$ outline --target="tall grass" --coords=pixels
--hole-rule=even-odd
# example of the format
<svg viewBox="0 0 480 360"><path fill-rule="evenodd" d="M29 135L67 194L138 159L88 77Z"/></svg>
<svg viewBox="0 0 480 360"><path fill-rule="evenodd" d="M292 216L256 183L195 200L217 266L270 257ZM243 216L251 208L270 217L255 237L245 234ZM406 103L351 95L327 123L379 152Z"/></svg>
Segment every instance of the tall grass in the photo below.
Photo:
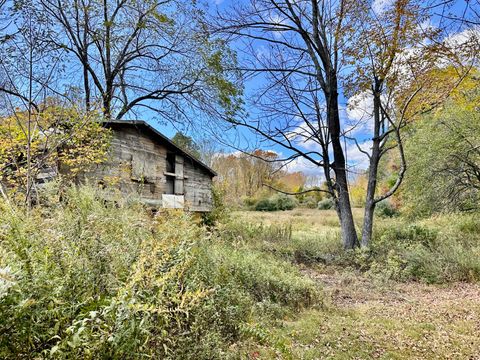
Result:
<svg viewBox="0 0 480 360"><path fill-rule="evenodd" d="M140 358L203 359L226 358L230 345L249 336L258 316L273 319L287 312L321 302L321 295L313 283L305 278L288 262L258 252L242 249L195 224L189 216L180 212L169 212L153 217L139 203L119 197L106 203L106 195L97 189L83 187L68 189L60 200L47 196L46 205L35 208L29 213L23 208L0 202L0 358L79 358L131 359Z"/></svg>
<svg viewBox="0 0 480 360"><path fill-rule="evenodd" d="M342 251L339 229L334 225L338 223L332 223L330 219L321 218L321 227L316 224L312 224L310 218L303 218L303 213L293 213L291 217L285 221L272 221L268 222L261 218L257 220L253 217L242 217L238 220L232 220L226 223L220 231L224 240L235 244L242 243L249 249L254 249L271 254L279 258L295 263L313 264L317 262L326 263Z"/></svg>
<svg viewBox="0 0 480 360"><path fill-rule="evenodd" d="M446 214L415 222L407 222L403 219L380 222L376 229L373 241L370 248L349 253L338 259L338 263L343 266L352 266L374 276L403 281L420 281L428 283L444 283L460 281L475 282L480 280L480 218L475 214Z"/></svg>
<svg viewBox="0 0 480 360"><path fill-rule="evenodd" d="M372 244L367 248L346 252L342 250L338 223L333 212L303 209L299 211L294 210L288 217L283 214L276 216L255 212L243 212L236 217L241 219L230 222L223 237L233 242L242 241L256 249L296 263L332 265L357 271L376 277L401 281L420 281L430 283L445 283L459 281L480 282L480 217L478 213L468 214L443 214L424 220L412 221L401 217L376 219ZM361 215L357 212L357 220Z"/></svg>

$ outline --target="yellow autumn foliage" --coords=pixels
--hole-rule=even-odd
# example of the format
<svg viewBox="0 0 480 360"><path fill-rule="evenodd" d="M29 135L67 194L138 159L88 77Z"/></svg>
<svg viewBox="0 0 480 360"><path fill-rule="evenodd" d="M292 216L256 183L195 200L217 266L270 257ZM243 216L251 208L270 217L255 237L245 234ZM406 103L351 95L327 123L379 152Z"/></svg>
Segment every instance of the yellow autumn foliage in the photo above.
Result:
<svg viewBox="0 0 480 360"><path fill-rule="evenodd" d="M60 168L69 170L63 174L68 178L73 178L80 172L95 164L105 161L109 146L110 131L102 126L100 114L95 112L87 113L73 107L66 107L53 104L49 104L40 111L30 115L23 111L17 111L8 116L0 118L0 167L2 175L0 179L8 188L17 189L25 189L28 166L27 154L30 147L30 168L32 177L38 177L43 171L56 171Z"/></svg>
<svg viewBox="0 0 480 360"><path fill-rule="evenodd" d="M355 207L362 207L366 204L365 203L367 184L368 180L366 175L362 174L358 175L350 187L350 196L352 204Z"/></svg>

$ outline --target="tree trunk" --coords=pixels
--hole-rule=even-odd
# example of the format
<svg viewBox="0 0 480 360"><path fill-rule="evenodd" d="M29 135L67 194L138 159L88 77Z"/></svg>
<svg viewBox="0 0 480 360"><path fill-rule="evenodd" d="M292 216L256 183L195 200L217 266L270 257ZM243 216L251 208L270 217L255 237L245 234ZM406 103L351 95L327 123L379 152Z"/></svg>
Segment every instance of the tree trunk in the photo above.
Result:
<svg viewBox="0 0 480 360"><path fill-rule="evenodd" d="M372 152L370 156L369 163L368 180L363 223L361 243L361 247L368 247L372 238L374 215L375 206L376 206L375 196L377 184L378 172L378 167L381 155L380 141L380 129L382 120L380 114L381 101L380 96L380 90L382 85L382 81L376 78L373 90L373 98L374 132L372 142Z"/></svg>
<svg viewBox="0 0 480 360"><path fill-rule="evenodd" d="M89 112L90 110L91 105L90 96L90 89L88 75L89 77L87 66L85 65L88 60L87 56L85 54L84 56L83 75L84 84L85 100L86 111Z"/></svg>
<svg viewBox="0 0 480 360"><path fill-rule="evenodd" d="M336 74L331 73L329 78L330 88L327 98L327 109L328 125L331 135L334 161L332 167L335 173L335 186L337 193L337 213L339 217L341 228L342 241L345 249L352 249L359 246L358 237L356 231L349 195L347 179L346 162L343 150L341 145L340 132L341 134L338 104L338 94L336 85L337 83Z"/></svg>
<svg viewBox="0 0 480 360"><path fill-rule="evenodd" d="M110 120L112 119L111 108L111 99L108 95L104 95L103 98L103 115L105 119Z"/></svg>
<svg viewBox="0 0 480 360"><path fill-rule="evenodd" d="M363 226L362 231L361 246L366 248L370 244L372 236L375 205L376 205L374 197L375 197L375 193L377 180L378 160L374 161L373 160L375 149L372 153L372 158L370 162L370 166L369 170L367 190L366 200L364 212Z"/></svg>
<svg viewBox="0 0 480 360"><path fill-rule="evenodd" d="M358 246L358 239L354 222L347 186L346 185L343 189L339 185L338 190L338 210L340 217L341 232L343 244L345 249L353 249ZM338 180L338 174L337 176L337 182Z"/></svg>

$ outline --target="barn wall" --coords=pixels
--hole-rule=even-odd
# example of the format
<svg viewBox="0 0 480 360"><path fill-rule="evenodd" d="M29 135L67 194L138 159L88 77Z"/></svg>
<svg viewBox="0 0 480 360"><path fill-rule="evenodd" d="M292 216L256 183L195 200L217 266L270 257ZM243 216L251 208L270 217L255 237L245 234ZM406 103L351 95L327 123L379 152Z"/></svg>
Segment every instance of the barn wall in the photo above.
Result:
<svg viewBox="0 0 480 360"><path fill-rule="evenodd" d="M144 201L148 204L154 206L161 206L161 199L166 187L166 179L163 173L166 166L166 148L153 141L150 137L133 127L122 127L119 129L114 129L111 144L109 159L108 161L100 165L93 171L85 175L90 181L94 181L98 183L102 182L108 185L113 185L121 190L124 194L137 194Z"/></svg>
<svg viewBox="0 0 480 360"><path fill-rule="evenodd" d="M186 206L192 211L197 211L204 212L212 210L212 180L210 175L206 173L206 171L195 166L195 164L189 159L185 159L184 166L184 172L186 177L185 184L185 198Z"/></svg>
<svg viewBox="0 0 480 360"><path fill-rule="evenodd" d="M167 148L147 134L132 126L113 127L113 135L110 152L109 159L106 163L99 165L92 171L84 175L92 182L113 185L126 194L136 194L147 204L158 208L162 207L162 195L171 191L171 185L167 184L167 178L165 174L167 167ZM182 169L178 168L176 172L179 180L175 180L175 192L181 192L183 187L185 202L185 208L191 211L211 211L211 177L204 169L197 167L191 159L176 155L176 167L182 166ZM179 177L185 177L184 181Z"/></svg>

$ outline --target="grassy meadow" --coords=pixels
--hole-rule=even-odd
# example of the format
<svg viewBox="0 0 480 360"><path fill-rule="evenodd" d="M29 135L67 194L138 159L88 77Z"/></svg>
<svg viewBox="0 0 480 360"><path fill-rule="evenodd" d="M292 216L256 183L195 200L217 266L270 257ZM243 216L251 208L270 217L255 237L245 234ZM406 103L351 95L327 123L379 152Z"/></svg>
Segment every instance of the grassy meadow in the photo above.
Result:
<svg viewBox="0 0 480 360"><path fill-rule="evenodd" d="M343 255L339 238L338 221L334 210L298 209L281 212L237 212L234 217L242 224L249 224L270 235L259 239L251 238L248 246L294 263L304 276L315 281L324 294L324 305L318 309L305 309L286 318L269 328L272 337L281 348L275 346L275 342L266 346L251 343L249 350L251 358L271 359L278 358L305 359L462 359L480 357L480 287L478 283L480 272L480 221L473 216L445 215L411 224L398 219L378 219L371 253L360 252ZM357 221L361 221L361 208L354 212ZM381 251L375 248L386 247Z"/></svg>
<svg viewBox="0 0 480 360"><path fill-rule="evenodd" d="M169 211L153 215L134 199L119 196L115 202L104 203L102 190L84 187L65 190L60 201L55 192L45 194L44 205L30 210L2 201L0 208L0 359L138 359L142 358L183 359L472 359L480 357L480 285L480 221L472 215L447 215L407 224L400 218L377 219L374 242L369 249L346 252L341 248L337 218L332 210L295 209L290 211L263 212L249 211L229 212L213 227L204 226L183 212ZM359 221L362 213L355 210L355 215Z"/></svg>

